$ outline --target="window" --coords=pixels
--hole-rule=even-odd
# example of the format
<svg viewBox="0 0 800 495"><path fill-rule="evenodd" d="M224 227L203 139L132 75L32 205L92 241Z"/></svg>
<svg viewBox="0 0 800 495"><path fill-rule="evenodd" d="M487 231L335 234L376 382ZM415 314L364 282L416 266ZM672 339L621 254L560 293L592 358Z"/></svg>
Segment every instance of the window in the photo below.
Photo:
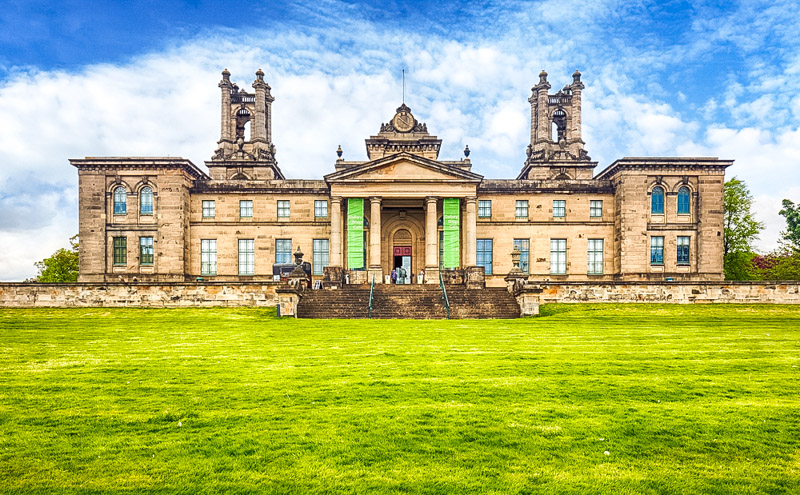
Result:
<svg viewBox="0 0 800 495"><path fill-rule="evenodd" d="M147 186L142 188L140 192L140 215L153 215L153 192L151 187Z"/></svg>
<svg viewBox="0 0 800 495"><path fill-rule="evenodd" d="M566 274L566 239L551 239L551 256L550 263L551 265L550 270L551 274L561 275Z"/></svg>
<svg viewBox="0 0 800 495"><path fill-rule="evenodd" d="M292 239L276 239L276 263L281 263L286 264L291 263L291 259Z"/></svg>
<svg viewBox="0 0 800 495"><path fill-rule="evenodd" d="M493 260L492 249L493 239L477 239L477 265L484 267L486 275L491 275L493 272Z"/></svg>
<svg viewBox="0 0 800 495"><path fill-rule="evenodd" d="M590 200L590 217L595 218L602 217L602 210L603 200Z"/></svg>
<svg viewBox="0 0 800 495"><path fill-rule="evenodd" d="M514 239L513 243L513 247L520 251L520 259L519 268L525 273L529 273L529 239Z"/></svg>
<svg viewBox="0 0 800 495"><path fill-rule="evenodd" d="M154 254L153 237L139 237L139 260L141 265L153 265L154 261Z"/></svg>
<svg viewBox="0 0 800 495"><path fill-rule="evenodd" d="M688 265L690 262L690 236L677 236L677 265Z"/></svg>
<svg viewBox="0 0 800 495"><path fill-rule="evenodd" d="M115 187L113 194L114 210L114 215L122 215L126 214L127 206L126 207L127 198L127 194L126 190L123 186Z"/></svg>
<svg viewBox="0 0 800 495"><path fill-rule="evenodd" d="M239 270L239 275L254 275L254 239L239 239L238 242Z"/></svg>
<svg viewBox="0 0 800 495"><path fill-rule="evenodd" d="M478 218L491 218L491 200L478 200Z"/></svg>
<svg viewBox="0 0 800 495"><path fill-rule="evenodd" d="M113 237L113 265L127 265L127 237Z"/></svg>
<svg viewBox="0 0 800 495"><path fill-rule="evenodd" d="M240 217L245 218L253 218L253 200L240 200L239 204L240 208Z"/></svg>
<svg viewBox="0 0 800 495"><path fill-rule="evenodd" d="M325 200L315 200L314 205L314 216L317 218L328 218L328 202Z"/></svg>
<svg viewBox="0 0 800 495"><path fill-rule="evenodd" d="M202 218L215 218L215 200L202 200Z"/></svg>
<svg viewBox="0 0 800 495"><path fill-rule="evenodd" d="M651 214L664 214L664 190L661 186L657 186L652 189L651 198Z"/></svg>
<svg viewBox="0 0 800 495"><path fill-rule="evenodd" d="M677 214L690 214L690 192L688 187L682 186L678 192L678 203Z"/></svg>
<svg viewBox="0 0 800 495"><path fill-rule="evenodd" d="M592 275L603 274L603 239L588 239L588 274Z"/></svg>
<svg viewBox="0 0 800 495"><path fill-rule="evenodd" d="M664 243L664 236L652 236L651 239L651 265L663 265Z"/></svg>
<svg viewBox="0 0 800 495"><path fill-rule="evenodd" d="M516 218L528 218L528 200L516 200L515 214Z"/></svg>
<svg viewBox="0 0 800 495"><path fill-rule="evenodd" d="M216 275L217 265L217 241L214 239L203 239L201 242L201 275Z"/></svg>
<svg viewBox="0 0 800 495"><path fill-rule="evenodd" d="M290 201L286 200L278 200L277 203L277 214L278 218L290 218Z"/></svg>
<svg viewBox="0 0 800 495"><path fill-rule="evenodd" d="M553 217L556 218L556 217L560 218L565 217L565 210L566 210L565 206L566 200L553 200Z"/></svg>
<svg viewBox="0 0 800 495"><path fill-rule="evenodd" d="M329 266L329 239L313 239L313 252L312 265L313 275L323 275L324 271L324 267Z"/></svg>

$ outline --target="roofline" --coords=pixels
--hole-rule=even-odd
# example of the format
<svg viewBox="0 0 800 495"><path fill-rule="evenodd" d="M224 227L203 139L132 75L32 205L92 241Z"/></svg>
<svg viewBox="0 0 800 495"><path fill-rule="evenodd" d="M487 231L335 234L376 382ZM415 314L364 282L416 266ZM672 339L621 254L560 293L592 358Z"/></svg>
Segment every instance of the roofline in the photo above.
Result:
<svg viewBox="0 0 800 495"><path fill-rule="evenodd" d="M618 169L629 168L659 168L667 166L699 167L708 168L708 167L725 169L733 164L734 160L720 159L717 157L624 157L613 162L595 176L594 179L602 179L605 177L613 175Z"/></svg>
<svg viewBox="0 0 800 495"><path fill-rule="evenodd" d="M109 167L118 168L179 168L185 171L197 179L210 180L211 178L189 160L181 157L86 157L82 159L69 159L70 164L79 169L105 168Z"/></svg>

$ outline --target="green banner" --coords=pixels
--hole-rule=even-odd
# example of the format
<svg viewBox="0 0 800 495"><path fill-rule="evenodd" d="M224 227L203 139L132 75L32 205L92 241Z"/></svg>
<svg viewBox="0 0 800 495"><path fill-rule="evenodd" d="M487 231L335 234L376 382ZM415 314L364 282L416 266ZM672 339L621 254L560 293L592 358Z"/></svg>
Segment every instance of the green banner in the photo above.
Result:
<svg viewBox="0 0 800 495"><path fill-rule="evenodd" d="M460 200L457 198L445 198L443 201L443 242L444 246L443 253L443 268L459 268L460 252Z"/></svg>
<svg viewBox="0 0 800 495"><path fill-rule="evenodd" d="M347 209L347 267L350 269L364 269L364 219L364 210L363 212L364 202L363 198L348 198Z"/></svg>

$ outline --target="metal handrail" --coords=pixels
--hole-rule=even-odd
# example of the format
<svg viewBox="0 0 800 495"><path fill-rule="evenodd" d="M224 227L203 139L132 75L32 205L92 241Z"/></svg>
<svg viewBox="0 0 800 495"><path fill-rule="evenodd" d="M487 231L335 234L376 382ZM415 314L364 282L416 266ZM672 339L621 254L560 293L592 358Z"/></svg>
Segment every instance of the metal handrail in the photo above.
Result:
<svg viewBox="0 0 800 495"><path fill-rule="evenodd" d="M372 280L369 299L368 315L368 319L371 319L371 315L373 308L373 295L375 283L375 277L373 274Z"/></svg>
<svg viewBox="0 0 800 495"><path fill-rule="evenodd" d="M442 293L442 297L446 311L446 317L449 321L450 317L450 305L442 275L440 270L439 275L440 282L440 286Z"/></svg>

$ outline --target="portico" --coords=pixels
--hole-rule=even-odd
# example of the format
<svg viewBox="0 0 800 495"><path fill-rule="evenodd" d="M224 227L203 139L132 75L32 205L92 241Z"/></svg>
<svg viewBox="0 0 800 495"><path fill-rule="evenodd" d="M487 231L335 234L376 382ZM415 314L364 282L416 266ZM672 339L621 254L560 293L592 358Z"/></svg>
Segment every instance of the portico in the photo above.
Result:
<svg viewBox="0 0 800 495"><path fill-rule="evenodd" d="M331 190L331 251L330 266L367 271L367 280L383 281L395 266L395 256L410 256L410 274L416 276L424 267L426 283L438 283L439 268L444 264L445 268L462 268L476 264L476 193L483 176L468 171L469 162L456 162L459 166L440 162L406 152L352 165L324 177ZM359 232L352 232L359 227L348 208L358 208L359 201L363 206L364 221L360 229L369 235L359 234L369 242L358 243ZM440 235L445 238L445 230L453 239L449 245L452 256L445 260L439 260L440 251L446 252L448 245L440 246ZM445 223L445 204L454 211L453 225L449 230ZM367 254L359 259L355 250L364 249Z"/></svg>

